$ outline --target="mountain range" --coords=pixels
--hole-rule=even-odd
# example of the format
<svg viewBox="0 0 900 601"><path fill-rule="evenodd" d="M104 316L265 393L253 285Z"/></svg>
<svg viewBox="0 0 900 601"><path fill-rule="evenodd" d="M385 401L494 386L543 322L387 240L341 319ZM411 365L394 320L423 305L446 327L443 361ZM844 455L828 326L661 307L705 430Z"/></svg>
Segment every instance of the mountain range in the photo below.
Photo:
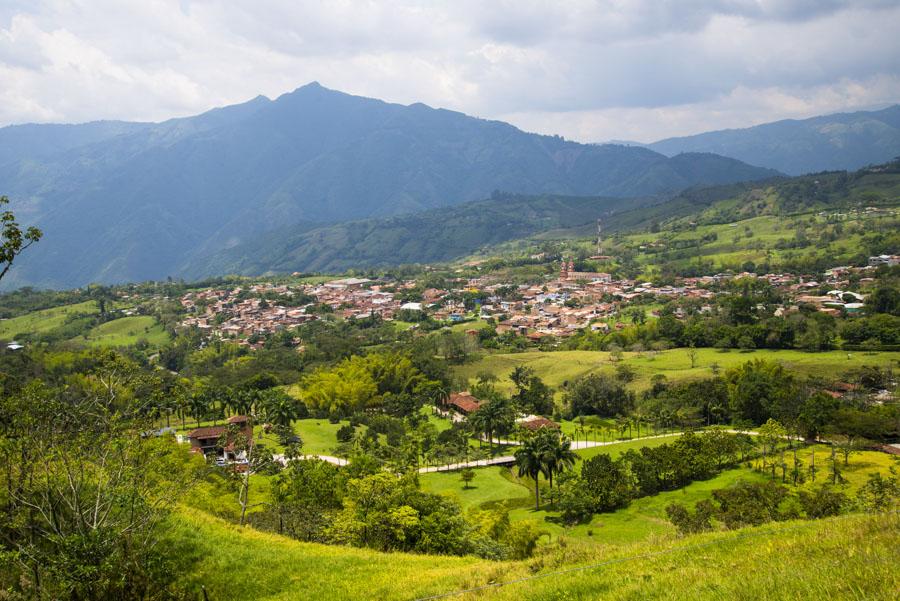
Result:
<svg viewBox="0 0 900 601"><path fill-rule="evenodd" d="M715 131L690 136L667 139L643 146L669 156L690 152L708 152L730 157L755 165L772 168L793 175L835 170L855 170L868 165L879 164L900 156L900 104L881 110L833 114L801 120L783 120L747 128Z"/></svg>
<svg viewBox="0 0 900 601"><path fill-rule="evenodd" d="M193 273L193 264L232 248L251 248L269 233L293 225L301 232L321 224L405 214L487 198L495 189L511 193L619 197L667 197L691 186L761 179L777 172L711 153L685 153L670 157L646 148L575 143L562 138L526 133L510 125L418 104L406 106L337 92L312 83L273 100L264 97L190 117L158 123L101 122L78 125L19 125L0 129L0 182L21 222L41 226L46 237L26 253L3 281L4 286L74 287L96 281L115 282L156 279Z"/></svg>

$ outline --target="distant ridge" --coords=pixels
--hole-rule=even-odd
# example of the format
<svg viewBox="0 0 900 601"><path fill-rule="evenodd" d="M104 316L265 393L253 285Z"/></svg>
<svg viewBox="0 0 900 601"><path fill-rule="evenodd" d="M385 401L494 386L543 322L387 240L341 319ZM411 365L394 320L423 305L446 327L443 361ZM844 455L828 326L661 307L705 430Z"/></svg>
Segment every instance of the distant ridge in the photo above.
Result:
<svg viewBox="0 0 900 601"><path fill-rule="evenodd" d="M174 277L197 257L259 241L267 232L295 223L327 223L404 214L486 198L496 189L516 193L623 197L668 196L693 185L718 184L769 177L775 172L711 154L689 154L671 159L646 148L577 144L558 137L529 134L507 124L416 104L406 106L340 93L313 83L272 100L260 96L248 102L158 124L105 122L73 126L25 125L0 129L0 181L22 222L39 224L46 235L3 281L3 286L73 287L94 281L119 282Z"/></svg>
<svg viewBox="0 0 900 601"><path fill-rule="evenodd" d="M732 129L709 132L691 136L670 138L642 146L669 156L684 152L710 152L795 175L831 170L855 170L868 165L884 163L900 156L900 104L882 110L832 114L801 120L784 120L741 129Z"/></svg>

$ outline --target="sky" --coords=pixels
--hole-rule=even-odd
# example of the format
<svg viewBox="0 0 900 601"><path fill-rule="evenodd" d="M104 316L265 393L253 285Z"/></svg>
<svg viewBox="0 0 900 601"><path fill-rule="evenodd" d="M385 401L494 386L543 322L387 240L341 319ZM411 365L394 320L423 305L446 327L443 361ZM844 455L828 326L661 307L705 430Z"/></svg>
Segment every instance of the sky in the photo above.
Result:
<svg viewBox="0 0 900 601"><path fill-rule="evenodd" d="M350 1L327 0L0 0L0 125L33 122L80 122L103 119L159 121L244 101L261 94L272 98L312 81L337 90L406 104L417 102L508 122L528 131L560 135L583 142L630 140L646 142L673 136L849 110L877 108L900 102L900 0L555 0Z"/></svg>

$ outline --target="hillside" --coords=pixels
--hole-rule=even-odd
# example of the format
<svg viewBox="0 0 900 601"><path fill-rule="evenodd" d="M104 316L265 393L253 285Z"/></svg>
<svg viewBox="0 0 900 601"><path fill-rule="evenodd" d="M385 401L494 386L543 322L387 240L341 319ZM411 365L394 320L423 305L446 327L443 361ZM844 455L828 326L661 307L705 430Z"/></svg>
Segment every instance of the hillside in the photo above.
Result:
<svg viewBox="0 0 900 601"><path fill-rule="evenodd" d="M820 116L802 120L784 120L742 129L721 130L690 136L665 139L645 146L671 157L684 152L709 152L735 158L756 165L764 166L794 175L840 169L851 170L891 160L900 155L900 104L878 111L864 111Z"/></svg>
<svg viewBox="0 0 900 601"><path fill-rule="evenodd" d="M496 195L493 199L466 203L453 207L387 218L362 220L323 226L307 223L276 230L247 243L187 262L179 272L193 279L227 273L252 275L298 271L340 272L348 269L409 263L426 263L450 260L472 253L478 249L552 229L591 224L599 217L604 217L624 209L651 204L652 198L635 199L587 197Z"/></svg>
<svg viewBox="0 0 900 601"><path fill-rule="evenodd" d="M402 214L482 199L495 190L529 194L628 196L668 195L690 186L748 180L771 176L774 172L715 155L693 154L671 159L648 149L609 145L582 145L554 136L531 135L503 122L488 121L419 104L405 106L344 94L311 83L273 101L263 97L196 116L154 124L95 123L77 126L28 125L0 129L0 182L21 221L40 225L46 236L2 283L7 288L29 284L58 287L82 285L92 281L122 282L178 275L178 267L195 257L257 239L263 232L301 222L323 223Z"/></svg>
<svg viewBox="0 0 900 601"><path fill-rule="evenodd" d="M212 600L353 599L419 599L467 589L510 582L507 586L489 586L478 593L452 596L461 599L596 599L601 593L605 599L786 599L790 598L893 599L900 582L892 560L900 525L896 515L848 516L819 521L778 523L756 528L620 546L572 542L562 549L521 562L488 562L476 559L384 554L363 550L302 543L270 534L234 527L198 511L186 510L178 518L178 539L199 546L186 560L191 562L191 579L184 584L198 591L203 584Z"/></svg>
<svg viewBox="0 0 900 601"><path fill-rule="evenodd" d="M758 260L781 244L787 244L802 217L816 211L856 211L867 206L888 207L900 205L900 165L893 163L851 173L835 172L789 178L777 177L760 181L691 188L664 202L651 197L633 198L496 195L492 199L390 218L379 218L321 226L311 222L285 227L229 249L189 260L177 272L191 279L229 273L252 275L298 271L338 272L353 268L364 268L411 263L434 263L473 255L483 257L503 254L503 243L529 238L593 238L596 219L602 217L606 233L632 234L626 241L635 248L656 238L643 232L656 227L669 231L663 238L676 245L704 234L716 234L701 254L731 253L743 260ZM858 237L849 234L835 239L828 256L845 258L869 251ZM757 236L734 240L734 223L757 229ZM875 213L862 217L861 226L882 215ZM657 262L660 255L647 256L648 262ZM877 226L883 229L888 223L880 219Z"/></svg>

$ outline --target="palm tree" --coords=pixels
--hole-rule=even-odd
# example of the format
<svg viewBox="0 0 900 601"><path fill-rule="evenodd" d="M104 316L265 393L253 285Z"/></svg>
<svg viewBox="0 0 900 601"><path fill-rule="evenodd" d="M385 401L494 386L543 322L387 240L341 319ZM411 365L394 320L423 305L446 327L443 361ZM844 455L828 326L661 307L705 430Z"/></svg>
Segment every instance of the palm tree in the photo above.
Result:
<svg viewBox="0 0 900 601"><path fill-rule="evenodd" d="M554 473L559 474L566 470L573 467L578 457L571 449L571 441L567 437L563 436L557 431L548 428L544 428L539 431L538 437L544 449L546 470L551 490L553 486L553 477Z"/></svg>
<svg viewBox="0 0 900 601"><path fill-rule="evenodd" d="M272 390L265 393L262 399L267 421L275 425L289 428L293 420L297 418L298 410L296 399L279 390Z"/></svg>
<svg viewBox="0 0 900 601"><path fill-rule="evenodd" d="M188 406L190 415L195 418L198 429L200 426L200 419L209 411L211 403L204 391L193 391L188 398Z"/></svg>
<svg viewBox="0 0 900 601"><path fill-rule="evenodd" d="M509 408L500 400L491 400L484 404L470 416L470 422L474 428L478 431L486 434L489 442L489 450L493 455L493 448L492 446L494 433L503 423L509 421Z"/></svg>
<svg viewBox="0 0 900 601"><path fill-rule="evenodd" d="M538 511L540 507L539 474L547 474L547 468L545 460L545 449L541 441L538 436L531 436L525 440L521 446L514 453L516 463L519 477L528 476L533 478L535 487L536 507Z"/></svg>

